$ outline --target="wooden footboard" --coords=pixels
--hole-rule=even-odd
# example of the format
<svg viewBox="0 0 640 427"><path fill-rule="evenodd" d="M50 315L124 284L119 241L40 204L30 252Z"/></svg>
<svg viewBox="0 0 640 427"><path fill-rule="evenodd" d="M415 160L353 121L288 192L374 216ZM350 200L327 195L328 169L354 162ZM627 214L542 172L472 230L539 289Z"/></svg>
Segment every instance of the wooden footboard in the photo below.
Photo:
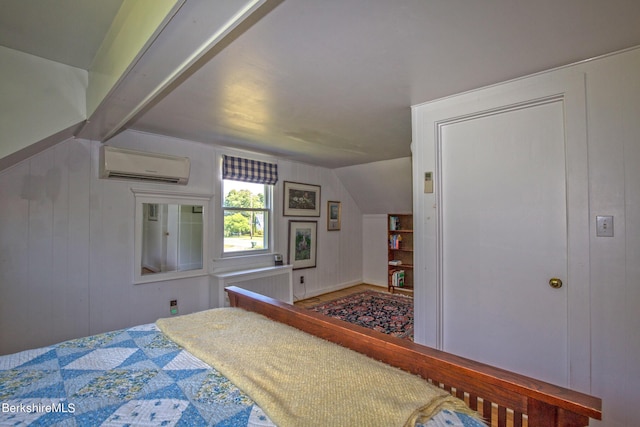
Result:
<svg viewBox="0 0 640 427"><path fill-rule="evenodd" d="M490 425L502 427L511 426L518 427L526 424L530 427L580 427L589 425L589 418L601 419L601 399L447 353L338 320L233 286L226 288L231 306L259 313L279 322L284 323L311 334L343 346L420 376L441 387L465 401L471 408L480 412Z"/></svg>

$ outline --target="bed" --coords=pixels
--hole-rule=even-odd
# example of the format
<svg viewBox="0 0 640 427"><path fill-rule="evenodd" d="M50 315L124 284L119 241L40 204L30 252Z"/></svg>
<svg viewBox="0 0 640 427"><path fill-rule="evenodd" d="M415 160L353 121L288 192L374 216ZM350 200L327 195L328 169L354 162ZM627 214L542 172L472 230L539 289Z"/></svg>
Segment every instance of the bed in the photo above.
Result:
<svg viewBox="0 0 640 427"><path fill-rule="evenodd" d="M227 289L232 306L255 312L356 351L417 375L441 387L464 401L472 409L479 410L488 424L501 427L511 425L518 427L528 423L529 427L570 427L587 426L590 419L602 420L601 399L514 373L380 333L355 325L345 323L311 311L302 309L235 287Z"/></svg>
<svg viewBox="0 0 640 427"><path fill-rule="evenodd" d="M224 345L240 335L235 328L220 336L220 317L229 318L229 314L276 320L272 324L291 329L304 338L335 342L341 345L326 344L361 357L399 371L416 378L416 374L435 384L448 397L452 394L464 400L456 399L452 406L432 407L430 419L419 419L416 425L427 427L454 426L481 426L468 409L478 409L491 425L505 425L508 413L510 425L522 425L522 414L528 415L528 426L587 426L589 417L601 419L600 403L598 399L445 354L353 325L347 324L239 288L227 288L232 308L207 311L89 337L0 357L0 425L50 425L247 426L266 427L281 419L276 409L256 403L265 399L252 389L245 393L243 378L226 376L236 358L242 375L251 374L262 384L264 378L283 368L269 364L245 369L242 355L255 352L245 350L238 356L229 356L228 350L236 345ZM256 327L249 320L227 322L258 331L258 338L282 347L262 326ZM219 340L215 343L207 342L202 349L181 347L185 336L198 339L206 335ZM320 414L302 423L275 423L279 425L327 425ZM200 325L187 316L218 316L214 323ZM298 382L316 382L313 374L307 371ZM219 353L222 359L212 366L207 358ZM337 355L334 365L339 367L347 359ZM175 335L176 330L188 328L187 335ZM355 409L356 420L367 419ZM333 422L332 425L351 425L355 423ZM251 337L244 343L252 350ZM404 419L399 419L397 425L406 425ZM314 357L305 353L305 360ZM200 329L189 329L196 324ZM368 422L359 425L374 425Z"/></svg>

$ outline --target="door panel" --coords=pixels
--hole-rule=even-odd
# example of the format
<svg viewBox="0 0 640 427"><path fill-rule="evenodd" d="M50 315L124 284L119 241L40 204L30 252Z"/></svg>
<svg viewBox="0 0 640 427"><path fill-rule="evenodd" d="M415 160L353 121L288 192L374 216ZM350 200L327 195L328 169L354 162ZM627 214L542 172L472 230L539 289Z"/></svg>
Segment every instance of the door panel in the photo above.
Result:
<svg viewBox="0 0 640 427"><path fill-rule="evenodd" d="M562 69L483 88L412 107L413 145L414 267L415 340L419 343L467 355L497 366L518 371L587 393L591 391L589 238L589 207L585 75L573 69ZM434 192L424 192L424 175L434 172ZM564 253L564 261L554 264L563 255L539 258L540 246L551 253ZM556 291L547 283L553 276L562 279L564 286ZM550 144L561 139L565 145Z"/></svg>
<svg viewBox="0 0 640 427"><path fill-rule="evenodd" d="M565 169L565 133L562 99L557 99L469 117L441 126L440 147L442 206L441 222L443 301L443 350L562 385L568 385L567 286L555 290L549 286L549 278L556 277L567 283L567 208Z"/></svg>

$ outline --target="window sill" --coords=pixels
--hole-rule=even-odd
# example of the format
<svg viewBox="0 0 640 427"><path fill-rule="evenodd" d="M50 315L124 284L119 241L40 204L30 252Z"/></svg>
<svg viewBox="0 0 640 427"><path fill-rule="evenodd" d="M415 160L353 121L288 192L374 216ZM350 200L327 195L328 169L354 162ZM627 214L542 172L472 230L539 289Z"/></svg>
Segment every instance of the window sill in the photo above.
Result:
<svg viewBox="0 0 640 427"><path fill-rule="evenodd" d="M225 256L218 258L212 260L210 272L213 274L218 274L224 272L236 270L243 270L257 268L274 266L274 255L276 254L269 251L266 251L258 254L254 253L250 254L245 253L232 256Z"/></svg>

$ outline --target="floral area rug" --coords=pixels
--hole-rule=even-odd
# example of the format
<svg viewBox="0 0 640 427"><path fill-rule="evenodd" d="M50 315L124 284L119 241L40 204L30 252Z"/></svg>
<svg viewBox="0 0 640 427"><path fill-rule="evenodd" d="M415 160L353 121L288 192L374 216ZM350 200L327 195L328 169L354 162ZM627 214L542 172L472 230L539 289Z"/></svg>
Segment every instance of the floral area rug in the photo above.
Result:
<svg viewBox="0 0 640 427"><path fill-rule="evenodd" d="M369 328L401 338L413 340L413 323L414 319L413 298L407 296L395 294L390 294L368 290L310 307L311 310L345 321Z"/></svg>

